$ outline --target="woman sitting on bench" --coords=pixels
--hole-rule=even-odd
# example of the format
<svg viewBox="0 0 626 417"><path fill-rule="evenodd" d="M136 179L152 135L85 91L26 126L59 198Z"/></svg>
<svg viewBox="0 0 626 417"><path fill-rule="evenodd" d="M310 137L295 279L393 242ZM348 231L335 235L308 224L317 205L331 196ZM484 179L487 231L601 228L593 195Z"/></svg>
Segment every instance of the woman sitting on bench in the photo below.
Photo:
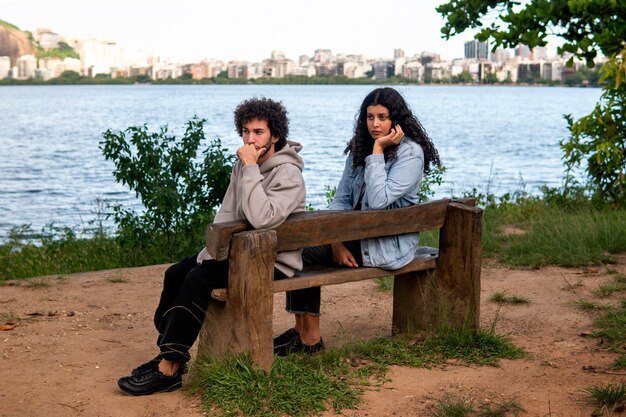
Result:
<svg viewBox="0 0 626 417"><path fill-rule="evenodd" d="M402 96L393 88L378 88L367 95L361 105L353 136L345 150L347 157L344 171L329 210L374 210L405 207L419 203L418 193L422 177L430 172L431 164L441 167L438 153L434 145ZM361 266L382 268L392 270L400 268L412 261L419 241L419 234L407 234L356 241L343 242L303 249L303 261L305 266L316 265L355 267ZM320 310L321 294L320 287L286 292L286 310L295 315L295 326L274 338L274 353L280 356L295 352L314 353L324 348L320 332Z"/></svg>

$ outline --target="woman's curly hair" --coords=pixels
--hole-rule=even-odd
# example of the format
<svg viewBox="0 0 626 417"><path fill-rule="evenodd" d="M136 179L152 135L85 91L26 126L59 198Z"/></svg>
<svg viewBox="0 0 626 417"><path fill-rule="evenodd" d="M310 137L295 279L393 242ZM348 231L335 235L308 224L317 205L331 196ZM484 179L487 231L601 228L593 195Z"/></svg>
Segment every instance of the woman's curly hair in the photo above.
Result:
<svg viewBox="0 0 626 417"><path fill-rule="evenodd" d="M275 145L275 151L281 150L286 143L289 132L289 122L286 108L279 102L263 97L259 98L254 98L246 100L237 106L234 112L235 131L242 137L244 125L250 121L255 119L267 121L271 136L279 138Z"/></svg>
<svg viewBox="0 0 626 417"><path fill-rule="evenodd" d="M367 95L362 103L356 119L353 138L348 143L344 153L352 152L353 167L365 166L365 158L373 152L374 141L367 128L367 107L381 105L388 109L390 118L393 123L401 126L406 138L413 140L420 144L424 152L424 173L429 174L432 164L441 168L441 163L438 152L433 143L416 117L411 111L403 97L393 88L386 87L376 89ZM396 158L397 145L385 147L384 152L385 162Z"/></svg>

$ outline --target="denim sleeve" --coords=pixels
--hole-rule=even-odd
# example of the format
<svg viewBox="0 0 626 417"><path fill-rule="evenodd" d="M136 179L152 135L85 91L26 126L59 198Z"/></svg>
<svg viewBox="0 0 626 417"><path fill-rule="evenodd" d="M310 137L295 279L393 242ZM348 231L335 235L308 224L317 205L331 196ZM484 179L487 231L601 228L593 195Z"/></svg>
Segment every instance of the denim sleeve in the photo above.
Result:
<svg viewBox="0 0 626 417"><path fill-rule="evenodd" d="M417 187L422 178L424 166L423 157L423 152L420 145L414 146L409 146L398 147L398 151L396 159L391 162L388 171L385 166L384 155L380 154L373 154L366 157L365 164L365 175L366 193L369 207L372 209L384 209L405 195L413 190L417 191Z"/></svg>
<svg viewBox="0 0 626 417"><path fill-rule="evenodd" d="M352 163L352 158L350 153L346 159L346 161L342 177L336 189L335 195L329 207L329 210L353 210L352 191L350 174Z"/></svg>

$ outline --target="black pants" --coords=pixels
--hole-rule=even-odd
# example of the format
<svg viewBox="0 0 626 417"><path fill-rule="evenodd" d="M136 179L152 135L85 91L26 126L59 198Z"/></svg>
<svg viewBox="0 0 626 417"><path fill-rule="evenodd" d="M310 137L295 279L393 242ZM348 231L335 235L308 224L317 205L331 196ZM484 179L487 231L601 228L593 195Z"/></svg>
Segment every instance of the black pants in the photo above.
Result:
<svg viewBox="0 0 626 417"><path fill-rule="evenodd" d="M296 314L302 314L319 315L321 302L321 287L313 287L299 290L289 291L286 294L286 311ZM303 249L302 255L304 266L310 266L319 265L339 267L334 261L331 245L320 245L322 246L308 247ZM354 257L359 266L363 266L360 241L354 241L344 242L344 244Z"/></svg>
<svg viewBox="0 0 626 417"><path fill-rule="evenodd" d="M197 254L183 260L169 267L165 273L163 287L159 303L154 316L154 323L159 335L157 341L163 359L183 363L189 361L190 357L189 350L198 336L210 301L212 289L228 287L228 261L221 261L209 260L197 265ZM287 277L275 268L274 279L282 279Z"/></svg>

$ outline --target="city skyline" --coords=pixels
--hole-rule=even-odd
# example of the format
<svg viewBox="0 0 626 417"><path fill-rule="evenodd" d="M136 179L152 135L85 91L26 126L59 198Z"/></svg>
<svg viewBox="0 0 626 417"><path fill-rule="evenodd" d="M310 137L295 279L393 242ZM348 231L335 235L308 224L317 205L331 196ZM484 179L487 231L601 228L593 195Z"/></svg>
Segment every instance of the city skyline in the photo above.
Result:
<svg viewBox="0 0 626 417"><path fill-rule="evenodd" d="M371 57L393 57L393 49L400 48L410 55L426 51L439 53L445 59L463 57L463 43L474 36L469 32L446 41L439 34L444 21L434 8L446 1L438 0L415 1L395 0L382 4L371 0L334 2L330 0L320 0L305 10L301 4L282 0L261 3L244 0L237 2L203 2L195 0L170 1L156 0L107 1L95 0L0 0L0 18L14 24L23 30L33 31L39 28L47 28L66 37L91 37L117 43L121 47L131 50L139 50L181 62L193 62L205 58L232 60L260 61L269 57L273 50L282 50L287 58L296 59L301 55L312 55L316 49L330 49L336 54L361 54Z"/></svg>

